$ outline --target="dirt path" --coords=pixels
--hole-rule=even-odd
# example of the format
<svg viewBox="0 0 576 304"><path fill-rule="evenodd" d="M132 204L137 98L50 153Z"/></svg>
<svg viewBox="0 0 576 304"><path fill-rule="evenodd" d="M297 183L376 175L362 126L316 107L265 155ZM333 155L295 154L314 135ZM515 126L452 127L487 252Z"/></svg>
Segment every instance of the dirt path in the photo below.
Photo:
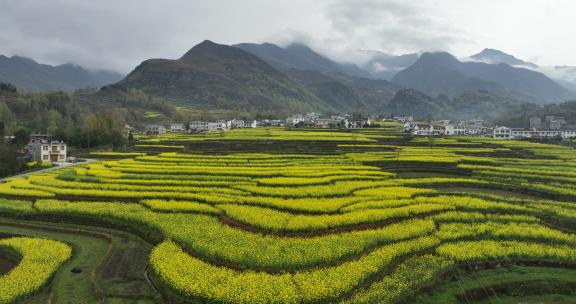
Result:
<svg viewBox="0 0 576 304"><path fill-rule="evenodd" d="M4 181L4 179L8 178L12 178L25 177L29 175L44 172L48 172L64 168L87 164L97 161L99 161L95 159L86 159L86 161L82 162L68 163L70 162L60 163L56 163L56 165L52 167L44 169L38 170L30 171L12 176L7 177L0 179L0 183Z"/></svg>

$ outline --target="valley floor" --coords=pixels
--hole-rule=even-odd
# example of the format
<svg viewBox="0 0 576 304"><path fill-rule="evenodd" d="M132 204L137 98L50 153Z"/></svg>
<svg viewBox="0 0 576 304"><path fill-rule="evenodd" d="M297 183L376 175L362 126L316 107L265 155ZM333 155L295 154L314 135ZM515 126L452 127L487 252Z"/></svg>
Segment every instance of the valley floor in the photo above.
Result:
<svg viewBox="0 0 576 304"><path fill-rule="evenodd" d="M194 135L173 133L155 137L140 136L131 151L94 153L95 162L7 179L0 187L0 241L20 238L49 239L71 247L71 255L37 288L23 270L31 259L24 250L0 244L0 281L30 284L28 291L15 296L18 303L452 303L572 303L576 301L576 154L574 148L522 141L500 141L483 138L409 138L398 132L398 126L386 125L378 128L351 130L288 130L276 128L203 133ZM48 261L36 260L40 268Z"/></svg>

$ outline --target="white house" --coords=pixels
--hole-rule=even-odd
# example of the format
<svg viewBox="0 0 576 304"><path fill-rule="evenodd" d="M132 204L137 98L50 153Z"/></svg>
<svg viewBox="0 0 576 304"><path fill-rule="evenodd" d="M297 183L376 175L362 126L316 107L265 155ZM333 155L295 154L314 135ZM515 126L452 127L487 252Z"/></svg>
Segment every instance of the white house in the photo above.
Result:
<svg viewBox="0 0 576 304"><path fill-rule="evenodd" d="M214 122L196 121L194 121L190 123L189 130L193 132L200 132L216 130L218 129L218 123Z"/></svg>
<svg viewBox="0 0 576 304"><path fill-rule="evenodd" d="M511 129L511 137L514 138L551 138L558 137L562 136L560 131L546 130L522 129Z"/></svg>
<svg viewBox="0 0 576 304"><path fill-rule="evenodd" d="M298 124L302 122L305 122L305 120L304 116L300 115L295 115L288 117L286 120L286 124L291 125L293 126Z"/></svg>
<svg viewBox="0 0 576 304"><path fill-rule="evenodd" d="M407 122L412 122L414 121L414 117L412 116L395 116L393 119L394 121L406 123Z"/></svg>
<svg viewBox="0 0 576 304"><path fill-rule="evenodd" d="M440 136L445 134L445 128L446 127L432 124L419 124L421 125L415 124L417 125L412 125L412 129L410 131L411 135L418 136Z"/></svg>
<svg viewBox="0 0 576 304"><path fill-rule="evenodd" d="M468 129L464 126L459 124L453 125L455 124L449 124L445 125L445 135L450 136L454 136L467 135L469 134Z"/></svg>
<svg viewBox="0 0 576 304"><path fill-rule="evenodd" d="M245 123L244 120L237 119L233 119L231 122L231 128L244 128Z"/></svg>
<svg viewBox="0 0 576 304"><path fill-rule="evenodd" d="M227 130L231 129L232 123L232 121L230 120L221 120L217 121L217 130Z"/></svg>
<svg viewBox="0 0 576 304"><path fill-rule="evenodd" d="M370 119L352 119L350 120L346 120L345 125L346 128L353 129L368 127L372 124L371 123Z"/></svg>
<svg viewBox="0 0 576 304"><path fill-rule="evenodd" d="M257 120L253 120L252 122L246 125L245 126L245 127L250 128L258 128L258 122Z"/></svg>
<svg viewBox="0 0 576 304"><path fill-rule="evenodd" d="M321 117L321 115L317 113L313 112L311 112L304 115L305 122L307 122L311 123L315 121L317 119Z"/></svg>
<svg viewBox="0 0 576 304"><path fill-rule="evenodd" d="M566 123L566 121L564 117L560 117L548 115L549 116L545 116L545 119L549 129L554 130L560 130Z"/></svg>
<svg viewBox="0 0 576 304"><path fill-rule="evenodd" d="M534 128L539 129L544 127L544 125L542 122L542 121L541 117L537 116L534 116L529 118L529 122L530 128Z"/></svg>
<svg viewBox="0 0 576 304"><path fill-rule="evenodd" d="M50 141L43 139L38 138L36 139L32 139L28 145L28 154L31 158L31 160L37 162L41 161L60 162L65 162L67 158L67 146L65 142L59 141Z"/></svg>
<svg viewBox="0 0 576 304"><path fill-rule="evenodd" d="M333 119L329 118L319 118L315 120L315 127L318 128L341 128L344 124L342 120Z"/></svg>
<svg viewBox="0 0 576 304"><path fill-rule="evenodd" d="M511 129L507 127L501 126L502 127L498 127L494 128L493 133L493 138L498 139L508 139L512 138L512 131Z"/></svg>
<svg viewBox="0 0 576 304"><path fill-rule="evenodd" d="M171 133L172 132L184 132L185 130L184 124L182 123L172 123L170 126Z"/></svg>
<svg viewBox="0 0 576 304"><path fill-rule="evenodd" d="M270 126L284 126L285 124L286 123L282 120L270 120L269 122Z"/></svg>
<svg viewBox="0 0 576 304"><path fill-rule="evenodd" d="M572 130L565 130L560 132L562 133L560 134L561 138L566 139L572 139L576 138L576 131Z"/></svg>
<svg viewBox="0 0 576 304"><path fill-rule="evenodd" d="M166 128L162 125L149 125L145 127L145 133L149 135L158 135L165 134L166 132Z"/></svg>

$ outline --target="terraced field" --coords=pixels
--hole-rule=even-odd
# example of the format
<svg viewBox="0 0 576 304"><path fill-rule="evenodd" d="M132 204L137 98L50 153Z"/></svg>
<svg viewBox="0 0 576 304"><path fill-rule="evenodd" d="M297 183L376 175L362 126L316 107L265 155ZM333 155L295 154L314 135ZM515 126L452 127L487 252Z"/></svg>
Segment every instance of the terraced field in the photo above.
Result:
<svg viewBox="0 0 576 304"><path fill-rule="evenodd" d="M404 137L392 126L350 132L307 130L258 129L190 135L169 135L141 140L131 153L102 153L100 162L9 180L0 186L0 213L5 217L31 221L38 225L47 222L56 222L128 232L140 236L153 247L146 262L138 265L149 279L151 288L162 295L158 302L263 303L498 303L490 301L520 299L526 303L567 303L576 301L576 204L576 155L574 149L557 145L475 138L415 139Z"/></svg>

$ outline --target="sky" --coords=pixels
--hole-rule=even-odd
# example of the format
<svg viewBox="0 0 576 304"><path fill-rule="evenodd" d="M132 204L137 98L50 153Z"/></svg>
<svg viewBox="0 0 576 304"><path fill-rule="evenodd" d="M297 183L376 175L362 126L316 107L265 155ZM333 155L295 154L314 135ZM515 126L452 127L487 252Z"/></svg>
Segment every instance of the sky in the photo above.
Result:
<svg viewBox="0 0 576 304"><path fill-rule="evenodd" d="M495 48L541 65L576 65L576 17L576 0L422 0L416 1L394 0L99 0L0 0L0 54L8 56L17 55L29 57L39 62L50 64L75 63L91 69L103 69L127 73L144 60L152 58L178 58L196 44L206 39L225 44L248 42L270 42L284 45L293 42L302 42L334 60L359 63L366 59L363 50L377 50L393 54L426 51L448 51L459 57L466 57L487 48Z"/></svg>

